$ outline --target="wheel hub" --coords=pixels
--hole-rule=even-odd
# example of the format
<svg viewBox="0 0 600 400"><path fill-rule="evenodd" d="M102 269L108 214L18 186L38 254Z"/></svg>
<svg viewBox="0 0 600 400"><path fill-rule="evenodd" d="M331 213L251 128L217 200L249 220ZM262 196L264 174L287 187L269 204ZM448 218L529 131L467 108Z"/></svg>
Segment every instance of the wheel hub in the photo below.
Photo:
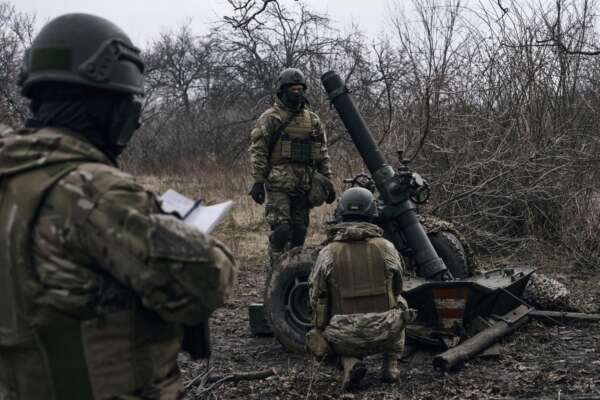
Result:
<svg viewBox="0 0 600 400"><path fill-rule="evenodd" d="M292 322L297 326L307 330L310 329L311 323L312 311L310 306L308 277L301 277L295 279L294 283L290 287L286 305L287 313Z"/></svg>

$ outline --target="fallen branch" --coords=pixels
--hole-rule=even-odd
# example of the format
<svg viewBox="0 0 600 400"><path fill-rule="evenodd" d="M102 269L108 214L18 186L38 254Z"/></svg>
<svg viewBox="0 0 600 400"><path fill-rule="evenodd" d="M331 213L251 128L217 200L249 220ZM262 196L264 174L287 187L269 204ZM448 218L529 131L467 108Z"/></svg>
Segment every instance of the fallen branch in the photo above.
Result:
<svg viewBox="0 0 600 400"><path fill-rule="evenodd" d="M210 376L206 382L214 382L218 381L229 382L237 382L245 380L258 380L267 378L274 375L278 374L278 369L274 368L264 370L251 372L240 372L226 375L222 375Z"/></svg>
<svg viewBox="0 0 600 400"><path fill-rule="evenodd" d="M271 368L266 370L251 372L244 373L244 372L235 373L227 375L223 375L209 376L206 382L214 382L209 386L196 391L196 394L199 395L205 394L211 391L221 384L227 382L237 382L245 380L258 380L267 378L274 375L278 374L278 370L275 368Z"/></svg>

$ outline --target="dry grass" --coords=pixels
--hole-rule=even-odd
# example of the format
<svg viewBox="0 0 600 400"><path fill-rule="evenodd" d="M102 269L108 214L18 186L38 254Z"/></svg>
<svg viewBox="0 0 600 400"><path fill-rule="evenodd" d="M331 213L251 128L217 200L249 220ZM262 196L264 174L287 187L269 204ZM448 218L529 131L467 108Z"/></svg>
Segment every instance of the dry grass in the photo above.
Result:
<svg viewBox="0 0 600 400"><path fill-rule="evenodd" d="M437 216L459 223L460 229L480 257L489 259L489 263L525 263L530 265L547 266L572 264L578 267L594 269L600 267L600 242L596 237L600 221L600 199L596 191L588 191L585 196L575 197L568 207L563 207L559 215L551 218L564 220L559 234L552 240L535 234L535 229L520 235L502 234L482 227L468 215L477 213L477 209L462 209L458 216L447 210ZM168 165L162 171L151 174L134 174L146 188L159 193L171 188L191 198L201 198L209 204L230 199L235 202L232 211L214 234L229 246L242 266L248 263L256 265L265 261L268 242L269 228L264 219L264 207L254 203L247 193L252 181L248 169L216 168L207 169L184 161L183 165ZM307 238L307 244L318 244L324 240L328 221L332 220L334 205L325 205L311 210L311 222ZM335 183L339 194L344 188L343 179L361 171L357 162L350 165L335 165ZM428 208L435 206L439 199L433 198ZM538 220L540 230L545 226L544 220Z"/></svg>
<svg viewBox="0 0 600 400"><path fill-rule="evenodd" d="M227 200L234 200L234 205L229 215L214 232L215 236L224 242L232 251L240 263L242 269L246 263L259 264L266 259L268 242L269 228L264 219L264 207L255 203L247 193L251 183L251 178L243 174L236 173L229 170L215 170L209 172L205 171L201 174L189 174L189 178L168 173L157 175L138 175L137 179L145 188L158 193L163 193L168 189L173 189L191 198L202 199L209 204ZM325 239L327 221L331 220L334 209L334 205L325 205L311 211L311 223L307 237L307 244L318 244Z"/></svg>

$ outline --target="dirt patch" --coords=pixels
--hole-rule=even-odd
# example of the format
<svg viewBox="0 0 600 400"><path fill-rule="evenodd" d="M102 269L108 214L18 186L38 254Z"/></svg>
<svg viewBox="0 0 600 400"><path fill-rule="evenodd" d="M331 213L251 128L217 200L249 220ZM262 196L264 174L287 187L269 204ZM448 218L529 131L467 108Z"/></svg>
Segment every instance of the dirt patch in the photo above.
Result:
<svg viewBox="0 0 600 400"><path fill-rule="evenodd" d="M381 357L375 356L366 359L369 371L358 389L349 394L342 394L339 389L342 373L332 365L319 364L309 357L288 353L273 337L253 337L249 330L247 304L262 301L263 275L262 265L242 263L238 288L230 304L216 312L211 321L212 346L213 356L208 367L214 375L222 376L237 372L254 372L274 367L280 370L278 374L267 379L220 384L206 392L210 384L198 380L187 389L187 399L374 399L496 399L567 398L574 395L600 396L600 324L593 324L549 327L534 322L526 326L502 342L500 355L493 358L479 358L471 361L457 372L443 373L432 368L432 354L422 351L407 355L401 362L403 376L399 384L383 384L380 377ZM573 271L569 268L553 268L548 274L564 283L579 298L585 299L589 311L598 312L600 308L600 271ZM181 357L185 383L206 373L207 362L197 363Z"/></svg>
<svg viewBox="0 0 600 400"><path fill-rule="evenodd" d="M216 312L211 320L212 349L213 355L209 365L205 362L191 362L183 354L180 359L187 390L187 399L362 399L370 400L395 399L592 399L600 398L600 324L558 327L549 327L533 322L503 340L500 355L494 358L480 358L473 360L456 372L442 373L432 368L432 354L422 351L407 355L401 362L402 378L398 384L383 384L380 379L381 357L374 356L366 360L369 370L360 387L349 395L340 393L341 372L334 366L318 364L309 357L288 353L273 337L253 337L249 329L247 305L254 302L262 302L264 280L263 269L268 232L263 216L263 208L251 202L244 190L250 185L235 174L224 178L215 181L146 177L141 181L150 188L161 193L170 187L194 198L199 193L209 194L208 202L232 198L237 202L233 212L216 231L217 236L225 242L238 258L240 273L237 286L229 304ZM572 303L582 311L600 313L600 265L593 269L576 268L556 254L562 251L553 247L536 247L536 242L523 243L522 250L501 259L497 257L481 260L486 269L525 263L544 267L541 272L563 283L570 290ZM276 367L280 373L266 379L217 384L207 391L213 384L204 380L208 367L214 376L261 371ZM315 244L323 241L326 222L331 215L332 206L318 208L312 213L309 242Z"/></svg>

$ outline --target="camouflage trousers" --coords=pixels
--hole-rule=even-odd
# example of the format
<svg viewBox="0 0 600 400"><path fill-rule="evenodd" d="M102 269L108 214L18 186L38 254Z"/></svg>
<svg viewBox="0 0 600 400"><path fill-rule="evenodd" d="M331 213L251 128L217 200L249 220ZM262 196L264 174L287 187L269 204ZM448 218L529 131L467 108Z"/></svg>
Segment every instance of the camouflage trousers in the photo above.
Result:
<svg viewBox="0 0 600 400"><path fill-rule="evenodd" d="M271 228L270 243L270 254L271 258L291 247L295 247L303 244L305 239L310 219L309 217L310 209L306 195L301 193L296 194L292 194L281 191L271 190L267 190L267 201L265 207L265 217Z"/></svg>
<svg viewBox="0 0 600 400"><path fill-rule="evenodd" d="M282 224L289 224L292 226L301 226L308 227L309 223L309 215L310 209L306 194L291 194L281 191L267 190L267 199L265 207L266 221L272 226Z"/></svg>
<svg viewBox="0 0 600 400"><path fill-rule="evenodd" d="M334 315L323 333L325 338L335 353L342 356L361 358L369 355L383 353L402 353L404 349L405 337L405 326L414 319L414 310L404 310L397 308L382 313L348 314Z"/></svg>

